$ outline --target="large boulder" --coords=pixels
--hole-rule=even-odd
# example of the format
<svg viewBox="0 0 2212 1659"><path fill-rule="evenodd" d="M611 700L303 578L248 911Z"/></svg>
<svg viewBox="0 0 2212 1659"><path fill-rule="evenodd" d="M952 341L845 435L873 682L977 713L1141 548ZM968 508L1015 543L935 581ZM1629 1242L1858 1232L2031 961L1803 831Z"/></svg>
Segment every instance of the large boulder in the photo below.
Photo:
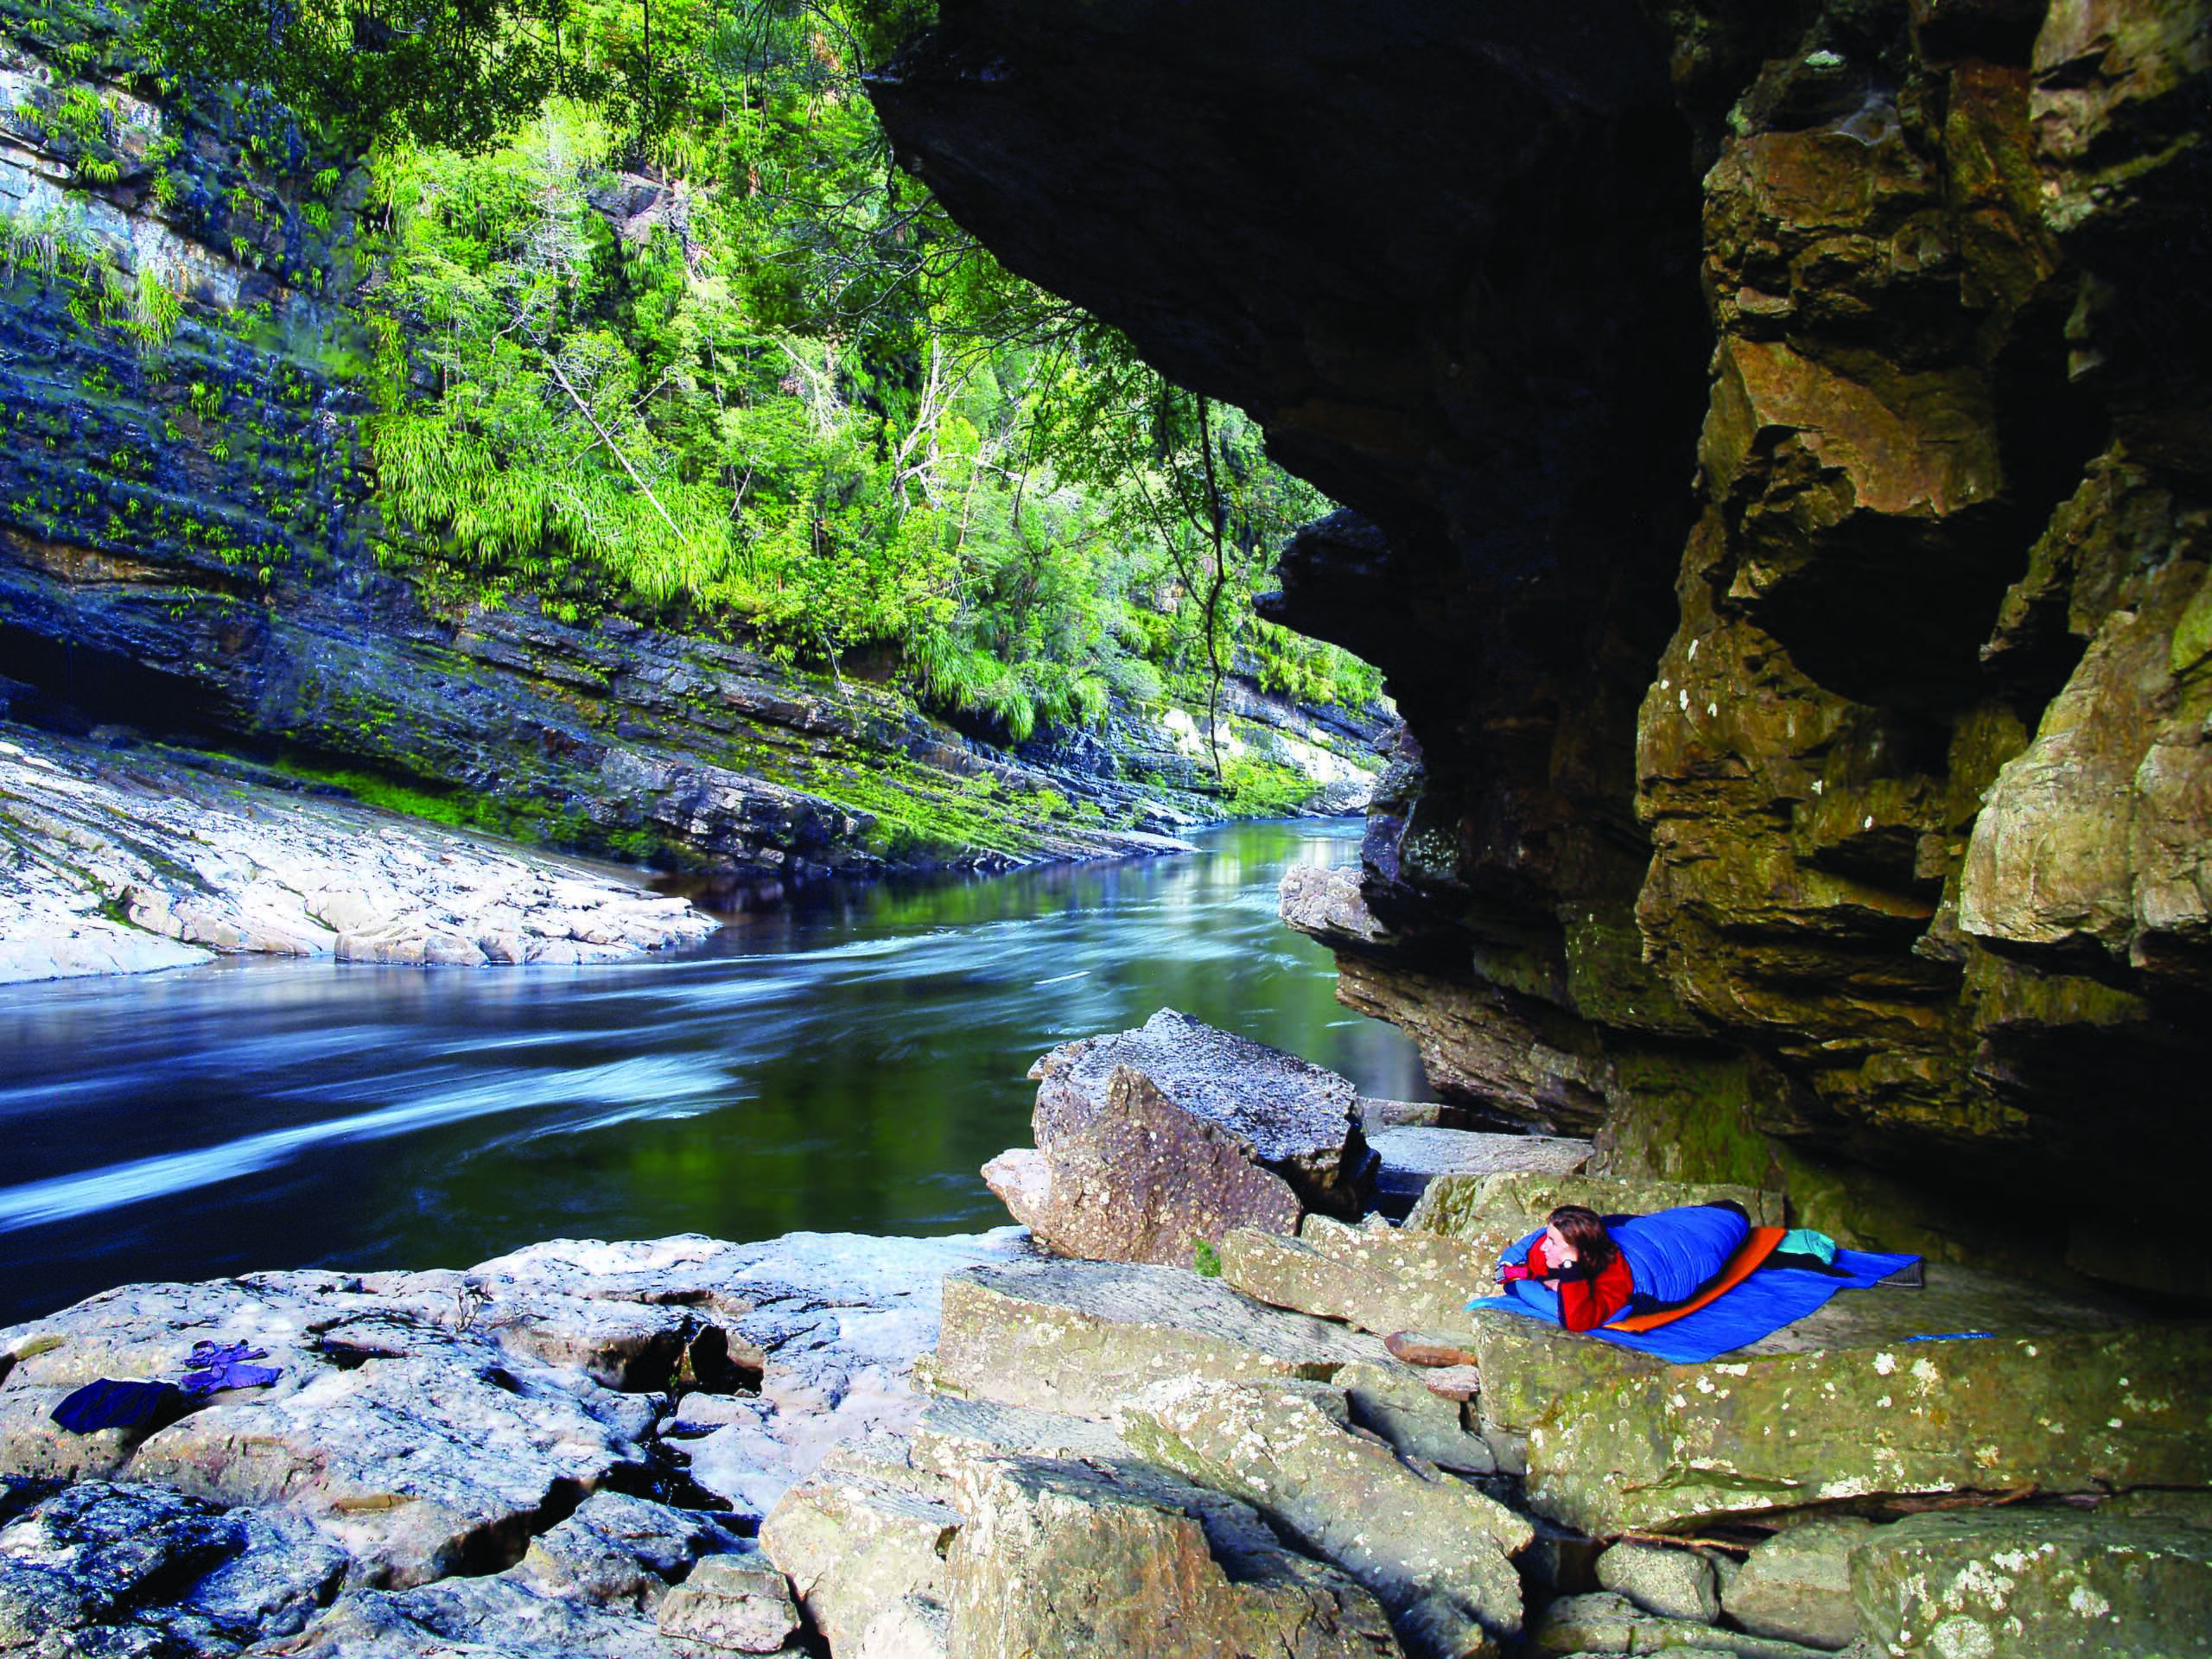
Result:
<svg viewBox="0 0 2212 1659"><path fill-rule="evenodd" d="M1287 1232L1306 1210L1352 1217L1361 1212L1371 1185L1374 1160L1363 1138L1357 1091L1347 1080L1282 1052L1218 1030L1165 1008L1140 1028L1064 1045L1038 1059L1030 1074L1039 1084L1032 1124L1037 1151L995 1160L986 1178L1041 1242L1062 1254L1102 1260L1187 1262L1195 1239L1217 1243L1228 1228L1243 1224Z"/></svg>
<svg viewBox="0 0 2212 1659"><path fill-rule="evenodd" d="M1054 1252L1076 1258L1179 1264L1190 1262L1197 1243L1217 1243L1231 1227L1249 1225L1279 1233L1295 1230L1303 1209L1289 1182L1257 1161L1248 1141L1180 1107L1141 1071L1117 1065L1107 1077L1103 1096L1077 1132L1040 1139L1039 1150L1014 1149L983 1166L984 1179L1017 1220Z"/></svg>
<svg viewBox="0 0 2212 1659"><path fill-rule="evenodd" d="M1380 1599L1408 1651L1418 1659L1451 1659L1494 1652L1518 1633L1522 1618L1520 1584L1509 1556L1533 1541L1528 1522L1459 1478L1410 1465L1379 1440L1355 1433L1345 1393L1330 1385L1291 1382L1249 1383L1228 1388L1190 1380L1162 1384L1141 1396L1122 1413L1122 1434L1141 1454L1187 1478L1251 1503L1277 1530L1350 1573Z"/></svg>
<svg viewBox="0 0 2212 1659"><path fill-rule="evenodd" d="M1210 1659L1220 1654L1264 1653L1287 1659L1379 1659L1401 1653L1382 1606L1350 1576L1287 1549L1246 1506L1139 1465L1096 1466L1071 1460L1011 1458L981 1464L964 1498L970 1516L946 1555L951 1650L968 1659L1029 1659L1041 1654L1128 1653L1163 1659Z"/></svg>
<svg viewBox="0 0 2212 1659"><path fill-rule="evenodd" d="M1820 1516L1791 1527L1755 1548L1723 1591L1723 1607L1729 1617L1748 1630L1824 1649L1846 1649L1859 1630L1851 1585L1850 1554L1875 1531L1873 1523L1860 1516Z"/></svg>
<svg viewBox="0 0 2212 1659"><path fill-rule="evenodd" d="M1192 1271L1136 1264L1054 1262L978 1268L944 1281L943 1326L935 1357L922 1368L931 1385L988 1401L1105 1419L1144 1386L1182 1374L1228 1382L1276 1376L1327 1381L1351 1363L1394 1364L1376 1338L1304 1315L1261 1306Z"/></svg>
<svg viewBox="0 0 2212 1659"><path fill-rule="evenodd" d="M2045 1659L2091 1655L2147 1659L2202 1653L2212 1626L2212 1533L2170 1522L2120 1519L2075 1511L2001 1511L1918 1515L1878 1530L1850 1555L1850 1573L1862 1628L1883 1653L1899 1658L2001 1654L2006 1659Z"/></svg>
<svg viewBox="0 0 2212 1659"><path fill-rule="evenodd" d="M944 1605L945 1554L964 1520L945 1482L886 1452L847 1448L830 1453L810 1476L784 1495L761 1527L760 1543L773 1565L791 1580L810 1618L840 1655L857 1648L878 1618L909 1597Z"/></svg>
<svg viewBox="0 0 2212 1659"><path fill-rule="evenodd" d="M1530 1430L1529 1499L1537 1511L1586 1532L1686 1529L1718 1518L1933 1492L2089 1492L2138 1486L2212 1486L2212 1432L2196 1403L2212 1348L2212 1326L2174 1325L2050 1338L1918 1343L1666 1368L1565 1395Z"/></svg>
<svg viewBox="0 0 2212 1659"><path fill-rule="evenodd" d="M1457 1239L1371 1224L1354 1228L1325 1217L1307 1217L1294 1239L1257 1229L1238 1229L1226 1236L1220 1251L1223 1281L1255 1300L1351 1324L1381 1336L1408 1329L1448 1328L1464 1322L1465 1300L1495 1288L1488 1281L1496 1265Z"/></svg>

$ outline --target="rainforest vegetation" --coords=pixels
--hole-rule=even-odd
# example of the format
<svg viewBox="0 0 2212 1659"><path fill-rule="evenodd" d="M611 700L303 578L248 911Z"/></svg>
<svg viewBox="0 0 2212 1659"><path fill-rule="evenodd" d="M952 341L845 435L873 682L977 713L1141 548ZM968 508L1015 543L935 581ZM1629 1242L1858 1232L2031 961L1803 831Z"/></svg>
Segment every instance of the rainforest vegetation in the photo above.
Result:
<svg viewBox="0 0 2212 1659"><path fill-rule="evenodd" d="M375 350L368 434L388 559L477 598L532 596L567 620L640 606L706 620L832 672L884 664L925 702L1011 736L1100 720L1114 698L1205 705L1234 661L1272 688L1310 701L1368 702L1380 684L1365 664L1255 619L1250 606L1288 531L1328 504L1263 458L1256 428L1239 412L1166 384L1115 334L1003 270L894 166L861 82L927 10L895 0L152 0L140 29L149 59L176 80L238 84L291 109L366 170L353 194Z"/></svg>

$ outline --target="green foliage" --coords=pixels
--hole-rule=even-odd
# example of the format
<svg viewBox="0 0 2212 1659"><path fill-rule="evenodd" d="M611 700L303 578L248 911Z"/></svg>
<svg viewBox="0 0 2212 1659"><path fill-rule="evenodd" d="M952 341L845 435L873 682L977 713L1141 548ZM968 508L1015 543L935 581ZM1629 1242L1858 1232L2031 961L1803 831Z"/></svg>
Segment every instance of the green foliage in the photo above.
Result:
<svg viewBox="0 0 2212 1659"><path fill-rule="evenodd" d="M1219 1278L1223 1271L1223 1264L1217 1247L1203 1237L1194 1236L1192 1240L1192 1268L1198 1276L1208 1278Z"/></svg>
<svg viewBox="0 0 2212 1659"><path fill-rule="evenodd" d="M1225 804L1234 816L1265 817L1291 816L1312 798L1315 786L1296 769L1239 753L1224 757L1222 776L1226 794Z"/></svg>
<svg viewBox="0 0 2212 1659"><path fill-rule="evenodd" d="M361 226L377 226L361 300L373 345L366 436L389 560L452 599L493 604L528 595L569 620L620 608L724 630L834 675L889 676L926 702L1001 741L1103 721L1113 702L1217 701L1221 676L1237 660L1295 696L1364 702L1375 677L1344 654L1262 627L1249 608L1287 531L1327 504L1264 460L1258 429L1241 414L1167 385L1119 337L1004 272L895 169L857 78L933 10L911 0L414 0L400 32L383 0L152 0L143 39L175 73L221 75L373 137ZM234 188L229 204L240 262L276 245L267 201L327 232L341 170L294 162L289 185ZM1281 780L1224 775L1236 798L1275 801ZM1026 804L1042 819L1068 813L1063 801Z"/></svg>
<svg viewBox="0 0 2212 1659"><path fill-rule="evenodd" d="M19 270L27 270L49 287L58 287L68 295L68 308L81 327L111 329L124 334L143 356L156 356L172 338L183 316L183 300L147 264L128 274L90 237L71 225L60 213L12 213L0 207L0 278L13 278Z"/></svg>

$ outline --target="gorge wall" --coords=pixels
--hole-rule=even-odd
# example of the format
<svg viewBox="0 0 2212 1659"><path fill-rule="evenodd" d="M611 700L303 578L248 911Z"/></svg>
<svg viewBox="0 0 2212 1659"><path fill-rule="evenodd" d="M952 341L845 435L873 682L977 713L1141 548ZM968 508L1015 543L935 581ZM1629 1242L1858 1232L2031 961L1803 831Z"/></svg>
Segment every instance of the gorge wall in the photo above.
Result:
<svg viewBox="0 0 2212 1659"><path fill-rule="evenodd" d="M157 76L134 37L135 9L65 0L0 0L0 716L121 745L144 740L279 764L308 788L340 791L561 848L766 885L798 876L1159 850L1176 829L1224 813L1205 741L1185 710L1118 706L1103 731L1015 747L941 718L899 688L887 660L812 671L770 656L730 619L613 592L588 614L519 590L501 605L470 574L386 556L365 431L380 339L364 296L378 243L364 222L371 181L359 154L267 99ZM1229 685L1224 747L1315 785L1314 809L1342 811L1366 798L1388 711L1306 707L1264 690L1249 672ZM31 835L0 791L0 857L41 861ZM661 188L634 178L651 213Z"/></svg>
<svg viewBox="0 0 2212 1659"><path fill-rule="evenodd" d="M2212 1289L2212 1253L2164 1215L2212 1144L2203 1117L2212 995L2212 8L2171 0L1728 0L1461 5L944 0L940 23L872 88L900 159L1010 266L1120 325L1171 378L1251 410L1279 459L1348 505L1294 545L1275 615L1382 665L1410 733L1371 810L1359 914L1332 906L1345 1001L1413 1030L1446 1098L1537 1125L1596 1129L1616 1171L1786 1185L1801 1218L1845 1234L2200 1296Z"/></svg>

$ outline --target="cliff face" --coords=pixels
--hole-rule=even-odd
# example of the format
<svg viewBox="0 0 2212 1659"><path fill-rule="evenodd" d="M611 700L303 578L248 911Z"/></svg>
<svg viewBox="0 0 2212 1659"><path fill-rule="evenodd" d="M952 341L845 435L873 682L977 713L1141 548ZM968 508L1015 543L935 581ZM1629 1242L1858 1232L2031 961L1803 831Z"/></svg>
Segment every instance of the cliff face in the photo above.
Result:
<svg viewBox="0 0 2212 1659"><path fill-rule="evenodd" d="M2178 1169L2211 1148L2199 1122L2212 977L2212 404L2210 10L2147 0L1452 6L1048 5L945 0L943 26L874 89L902 157L1007 264L1121 324L1170 375L1253 410L1278 456L1354 510L1308 530L1287 563L1279 617L1381 663L1412 731L1371 816L1363 893L1374 920L1339 939L1345 999L1414 1029L1446 1096L1534 1122L1603 1129L1614 1166L1694 1179L1784 1179L1808 1220L1933 1247L1993 1249L2005 1218L2063 1203L2040 1232L2044 1259L2136 1282L2212 1289L2202 1245L2104 1246L2146 1189L2142 1147Z"/></svg>
<svg viewBox="0 0 2212 1659"><path fill-rule="evenodd" d="M752 650L717 618L625 609L565 619L524 597L501 608L478 602L486 586L384 565L362 428L378 340L364 318L365 168L283 111L245 98L156 83L134 54L129 11L58 0L0 0L0 714L78 730L101 724L235 750L467 823L576 849L755 878L1158 849L1159 833L1220 814L1198 734L1125 708L1101 736L1014 753L931 717L877 672L804 673ZM1316 714L1245 684L1233 687L1224 746L1313 780L1320 810L1344 810L1364 799L1387 718L1379 709Z"/></svg>

